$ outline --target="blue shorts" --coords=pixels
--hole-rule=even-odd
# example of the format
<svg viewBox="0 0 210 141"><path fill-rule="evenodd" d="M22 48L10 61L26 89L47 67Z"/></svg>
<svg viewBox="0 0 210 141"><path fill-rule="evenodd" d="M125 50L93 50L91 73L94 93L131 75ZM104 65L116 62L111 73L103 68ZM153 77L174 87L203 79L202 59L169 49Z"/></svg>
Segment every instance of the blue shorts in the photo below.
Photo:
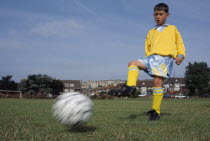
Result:
<svg viewBox="0 0 210 141"><path fill-rule="evenodd" d="M160 76L165 78L169 78L172 74L173 66L173 60L175 60L171 57L167 56L155 55L150 55L152 56L145 57L141 59L138 59L138 61L142 62L146 67L148 69L144 71L149 74L149 75L153 77L156 76Z"/></svg>

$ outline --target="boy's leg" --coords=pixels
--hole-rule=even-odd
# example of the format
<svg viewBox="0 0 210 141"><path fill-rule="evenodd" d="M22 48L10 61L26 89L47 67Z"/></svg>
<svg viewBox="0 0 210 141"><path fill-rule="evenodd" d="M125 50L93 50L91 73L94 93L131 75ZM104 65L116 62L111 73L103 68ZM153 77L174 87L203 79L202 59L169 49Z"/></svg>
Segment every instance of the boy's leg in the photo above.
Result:
<svg viewBox="0 0 210 141"><path fill-rule="evenodd" d="M160 111L160 107L162 102L163 96L163 89L162 87L164 79L163 77L155 76L153 82L154 87L153 88L153 100L152 109L154 110L150 111L150 113L151 115L149 120L155 120L159 119Z"/></svg>
<svg viewBox="0 0 210 141"><path fill-rule="evenodd" d="M145 65L141 62L137 60L133 60L135 61L131 61L128 65L128 75L127 84L122 86L121 90L120 90L122 94L122 96L130 96L134 94L136 90L136 83L138 78L139 70L140 69L144 70L146 69Z"/></svg>
<svg viewBox="0 0 210 141"><path fill-rule="evenodd" d="M146 70L146 69L145 65L141 62L137 60L133 60L135 61L131 61L128 65L128 73L127 86L136 86L136 84L138 77L139 72L140 68L142 70Z"/></svg>

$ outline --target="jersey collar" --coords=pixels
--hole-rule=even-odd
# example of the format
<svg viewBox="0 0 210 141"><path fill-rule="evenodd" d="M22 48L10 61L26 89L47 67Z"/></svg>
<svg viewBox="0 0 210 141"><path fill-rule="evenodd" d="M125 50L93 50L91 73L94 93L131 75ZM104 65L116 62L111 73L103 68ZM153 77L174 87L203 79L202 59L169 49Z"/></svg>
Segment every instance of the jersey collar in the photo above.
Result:
<svg viewBox="0 0 210 141"><path fill-rule="evenodd" d="M166 24L159 26L160 25L155 25L156 30L158 27L164 26L162 27L166 27L170 24Z"/></svg>

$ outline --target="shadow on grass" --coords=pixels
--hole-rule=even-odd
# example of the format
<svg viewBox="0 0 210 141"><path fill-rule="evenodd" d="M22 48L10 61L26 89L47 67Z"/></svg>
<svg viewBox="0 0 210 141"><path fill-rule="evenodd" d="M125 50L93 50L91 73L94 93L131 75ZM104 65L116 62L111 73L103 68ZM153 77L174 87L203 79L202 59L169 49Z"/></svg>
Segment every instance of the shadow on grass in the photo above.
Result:
<svg viewBox="0 0 210 141"><path fill-rule="evenodd" d="M69 132L73 132L78 133L76 132L80 133L85 132L83 133L90 132L94 132L97 128L93 126L88 126L82 125L84 126L74 127L68 130Z"/></svg>
<svg viewBox="0 0 210 141"><path fill-rule="evenodd" d="M132 114L127 117L123 118L122 117L119 119L136 119L137 117L144 116L151 116L145 112L144 113L136 114ZM169 116L172 114L170 113L161 113L162 118L164 116Z"/></svg>

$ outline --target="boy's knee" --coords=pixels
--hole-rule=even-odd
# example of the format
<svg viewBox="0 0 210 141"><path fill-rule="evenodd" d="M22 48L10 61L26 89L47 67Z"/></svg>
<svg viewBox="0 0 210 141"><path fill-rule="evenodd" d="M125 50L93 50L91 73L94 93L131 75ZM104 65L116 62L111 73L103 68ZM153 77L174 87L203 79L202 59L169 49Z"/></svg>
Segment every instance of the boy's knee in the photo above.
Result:
<svg viewBox="0 0 210 141"><path fill-rule="evenodd" d="M132 65L132 62L129 62L128 65L128 67Z"/></svg>
<svg viewBox="0 0 210 141"><path fill-rule="evenodd" d="M153 81L154 88L155 87L162 87L164 79L163 77L155 77Z"/></svg>
<svg viewBox="0 0 210 141"><path fill-rule="evenodd" d="M134 65L132 66L137 66L135 59L134 61L132 61L128 63L128 67Z"/></svg>

